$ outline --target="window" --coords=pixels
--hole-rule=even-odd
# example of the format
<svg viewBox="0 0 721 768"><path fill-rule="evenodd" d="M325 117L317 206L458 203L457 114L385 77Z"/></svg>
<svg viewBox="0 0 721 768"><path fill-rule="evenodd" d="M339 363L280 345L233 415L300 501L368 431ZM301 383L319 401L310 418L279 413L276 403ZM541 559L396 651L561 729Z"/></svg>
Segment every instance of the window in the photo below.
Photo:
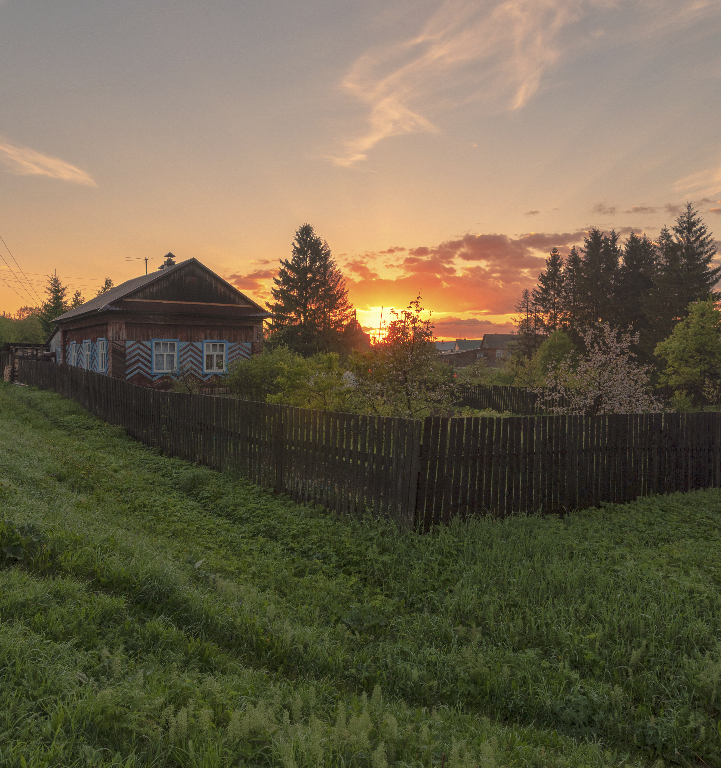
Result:
<svg viewBox="0 0 721 768"><path fill-rule="evenodd" d="M98 371L105 374L106 368L106 339L98 339Z"/></svg>
<svg viewBox="0 0 721 768"><path fill-rule="evenodd" d="M77 345L75 342L71 342L69 352L69 363L72 367L77 365Z"/></svg>
<svg viewBox="0 0 721 768"><path fill-rule="evenodd" d="M497 350L496 351L496 358L502 358L504 357L504 353L503 350L499 349Z"/></svg>
<svg viewBox="0 0 721 768"><path fill-rule="evenodd" d="M225 372L226 345L225 342L205 342L204 343L204 373L219 372Z"/></svg>
<svg viewBox="0 0 721 768"><path fill-rule="evenodd" d="M83 343L83 366L86 370L90 370L91 366L91 341L86 339Z"/></svg>
<svg viewBox="0 0 721 768"><path fill-rule="evenodd" d="M177 369L177 341L172 341L153 340L153 358L152 365L153 373L171 373Z"/></svg>

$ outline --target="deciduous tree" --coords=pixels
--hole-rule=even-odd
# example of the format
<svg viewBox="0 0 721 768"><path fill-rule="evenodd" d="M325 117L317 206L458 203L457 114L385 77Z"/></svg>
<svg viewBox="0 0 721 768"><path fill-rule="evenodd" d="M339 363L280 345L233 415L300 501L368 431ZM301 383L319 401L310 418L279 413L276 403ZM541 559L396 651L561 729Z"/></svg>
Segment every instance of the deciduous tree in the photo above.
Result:
<svg viewBox="0 0 721 768"><path fill-rule="evenodd" d="M421 296L417 296L401 313L392 311L394 318L389 324L384 338L372 346L370 352L353 354L350 361L357 395L363 409L381 415L415 418L431 411L448 407L453 399L453 371L437 354L431 320L422 318Z"/></svg>
<svg viewBox="0 0 721 768"><path fill-rule="evenodd" d="M638 340L638 335L612 329L608 323L602 323L580 332L586 351L585 357L575 361L573 355L566 356L556 368L548 372L545 388L535 390L551 412L559 414L586 415L656 412L661 410L661 405L652 394L650 382L650 366L641 365L636 362L632 347Z"/></svg>
<svg viewBox="0 0 721 768"><path fill-rule="evenodd" d="M657 345L655 352L664 365L661 376L661 381L672 386L691 400L692 405L699 406L712 402L717 402L721 393L721 313L716 307L713 300L692 302L687 316L676 325L668 338Z"/></svg>
<svg viewBox="0 0 721 768"><path fill-rule="evenodd" d="M114 286L112 279L108 277L106 277L103 284L97 292L96 297L111 290Z"/></svg>

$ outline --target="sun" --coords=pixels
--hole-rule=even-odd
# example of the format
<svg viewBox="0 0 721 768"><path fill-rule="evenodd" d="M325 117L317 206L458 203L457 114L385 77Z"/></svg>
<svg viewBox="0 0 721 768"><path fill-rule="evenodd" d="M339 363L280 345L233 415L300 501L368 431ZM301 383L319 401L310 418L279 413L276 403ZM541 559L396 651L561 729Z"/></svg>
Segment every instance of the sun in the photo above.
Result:
<svg viewBox="0 0 721 768"><path fill-rule="evenodd" d="M380 340L385 336L385 329L387 325L393 318L392 311L395 308L391 306L375 306L365 310L356 310L357 318L361 325L370 335L373 342Z"/></svg>

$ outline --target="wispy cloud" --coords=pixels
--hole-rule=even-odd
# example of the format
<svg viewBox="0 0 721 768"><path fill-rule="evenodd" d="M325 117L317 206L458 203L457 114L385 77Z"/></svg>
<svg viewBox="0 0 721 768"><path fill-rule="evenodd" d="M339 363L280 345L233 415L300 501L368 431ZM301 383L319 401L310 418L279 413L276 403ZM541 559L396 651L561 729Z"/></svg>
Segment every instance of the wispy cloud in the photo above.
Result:
<svg viewBox="0 0 721 768"><path fill-rule="evenodd" d="M559 57L558 33L579 16L576 0L509 0L481 3L474 0L445 0L418 35L390 46L372 49L358 59L342 82L344 90L369 106L368 129L364 135L345 142L345 153L331 159L336 165L349 166L365 158L369 150L384 138L416 132L431 132L439 130L422 112L429 100L459 104L479 100L500 100L502 109L520 109L537 90L543 74Z"/></svg>
<svg viewBox="0 0 721 768"><path fill-rule="evenodd" d="M17 175L39 175L87 186L97 186L96 182L84 171L69 163L58 158L42 154L27 147L13 145L0 137L0 160L7 168L10 173Z"/></svg>
<svg viewBox="0 0 721 768"><path fill-rule="evenodd" d="M717 196L721 190L721 166L716 166L695 173L678 180L675 184L676 191L690 196L704 196L713 195Z"/></svg>
<svg viewBox="0 0 721 768"><path fill-rule="evenodd" d="M593 213L605 216L612 216L616 214L617 210L617 206L606 206L605 203L598 203L592 209Z"/></svg>
<svg viewBox="0 0 721 768"><path fill-rule="evenodd" d="M715 12L711 0L636 0L624 3L619 0L440 0L436 10L420 29L420 33L369 50L355 61L341 83L342 90L368 106L367 129L361 135L343 142L343 151L328 158L338 166L351 166L365 159L369 151L385 138L413 133L439 131L432 115L456 106L481 101L494 111L519 110L537 93L545 76L563 61L599 46L611 27L615 42L666 35L696 21L702 14Z"/></svg>

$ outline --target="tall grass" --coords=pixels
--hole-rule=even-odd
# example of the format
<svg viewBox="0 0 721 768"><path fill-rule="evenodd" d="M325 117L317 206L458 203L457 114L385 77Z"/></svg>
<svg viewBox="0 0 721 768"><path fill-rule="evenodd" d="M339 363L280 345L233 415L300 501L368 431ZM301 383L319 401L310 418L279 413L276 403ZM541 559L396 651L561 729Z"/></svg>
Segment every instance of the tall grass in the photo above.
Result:
<svg viewBox="0 0 721 768"><path fill-rule="evenodd" d="M0 765L425 765L622 765L721 760L721 492L709 491L651 499L555 518L480 519L435 530L430 535L401 534L383 521L342 519L263 491L241 480L159 455L132 442L116 427L104 425L55 395L3 385L0 401Z"/></svg>

